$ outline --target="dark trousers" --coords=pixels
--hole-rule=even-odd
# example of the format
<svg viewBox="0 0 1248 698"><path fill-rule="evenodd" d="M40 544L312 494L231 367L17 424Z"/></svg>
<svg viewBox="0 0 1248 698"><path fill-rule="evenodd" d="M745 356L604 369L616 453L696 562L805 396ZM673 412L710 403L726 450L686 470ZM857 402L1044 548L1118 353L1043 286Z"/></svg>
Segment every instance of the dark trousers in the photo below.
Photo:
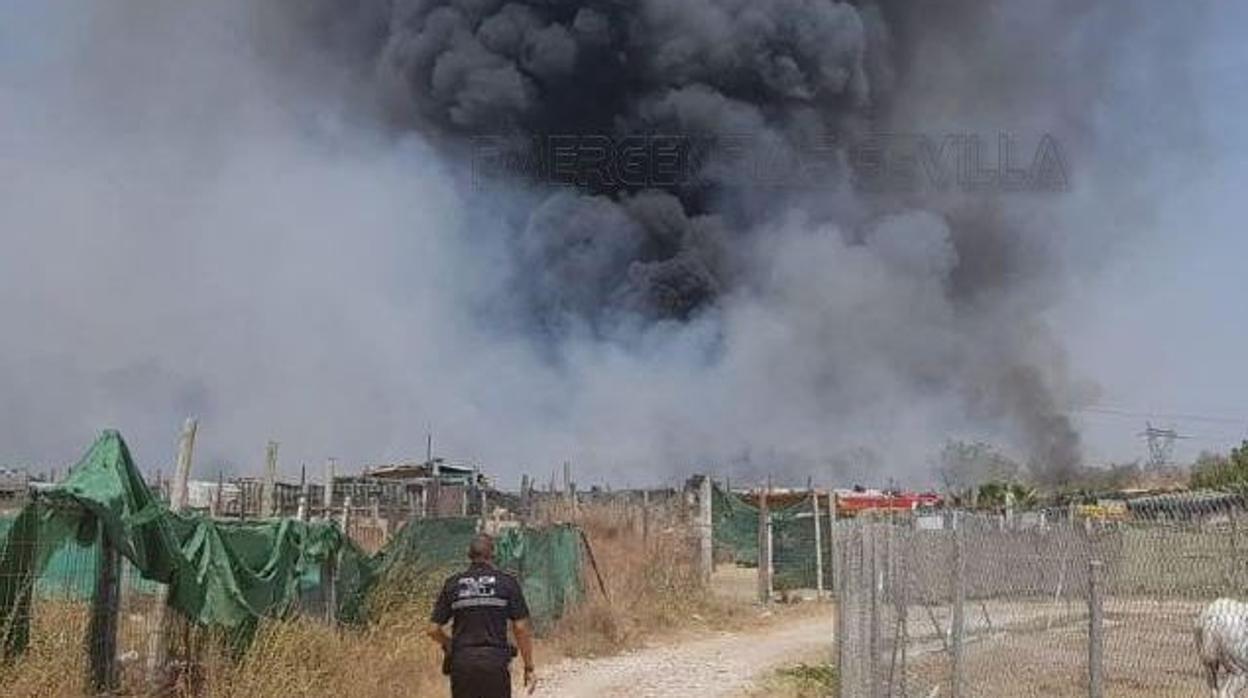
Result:
<svg viewBox="0 0 1248 698"><path fill-rule="evenodd" d="M511 682L508 663L492 658L461 658L457 657L451 666L451 680L452 698L511 698Z"/></svg>

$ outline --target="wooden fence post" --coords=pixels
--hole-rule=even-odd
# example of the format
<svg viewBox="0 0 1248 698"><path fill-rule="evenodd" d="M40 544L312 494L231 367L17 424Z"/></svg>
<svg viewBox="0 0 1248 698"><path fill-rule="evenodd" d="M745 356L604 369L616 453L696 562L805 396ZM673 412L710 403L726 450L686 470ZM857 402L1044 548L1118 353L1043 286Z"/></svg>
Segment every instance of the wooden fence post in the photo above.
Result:
<svg viewBox="0 0 1248 698"><path fill-rule="evenodd" d="M649 494L649 490L643 490L642 495L642 532L643 542L648 543L650 536L650 518L651 514L650 509Z"/></svg>
<svg viewBox="0 0 1248 698"><path fill-rule="evenodd" d="M332 625L336 623L337 613L336 574L338 566L338 561L342 553L341 547L336 553L328 555L322 567L322 577L321 581L322 591L325 601L325 623ZM344 536L344 548L348 539Z"/></svg>
<svg viewBox="0 0 1248 698"><path fill-rule="evenodd" d="M121 558L113 542L103 527L102 522L97 519L99 530L99 562L92 601L91 615L86 638L89 661L89 684L94 693L110 693L118 687L117 640L120 592Z"/></svg>
<svg viewBox="0 0 1248 698"><path fill-rule="evenodd" d="M834 555L839 553L841 557L834 558L833 568L839 571L841 583L833 583L833 592L836 598L835 635L837 658L838 683L837 698L854 698L854 688L851 684L851 678L854 674L852 663L853 659L849 637L849 622L850 596L854 590L851 584L847 583L844 572L848 567L847 559L849 555L850 543L856 539L858 529L854 528L848 532L845 546L834 549Z"/></svg>

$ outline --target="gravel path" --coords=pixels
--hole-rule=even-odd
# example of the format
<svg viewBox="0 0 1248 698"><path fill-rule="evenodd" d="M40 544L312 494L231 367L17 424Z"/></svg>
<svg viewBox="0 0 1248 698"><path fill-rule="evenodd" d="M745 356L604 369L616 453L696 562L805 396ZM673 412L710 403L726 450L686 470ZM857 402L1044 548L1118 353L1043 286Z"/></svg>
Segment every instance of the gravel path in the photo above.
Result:
<svg viewBox="0 0 1248 698"><path fill-rule="evenodd" d="M753 680L778 667L808 660L830 651L833 631L832 612L823 607L807 618L769 626L755 631L735 632L668 646L656 646L609 658L564 661L542 672L536 696L576 698L677 698L737 695L751 687Z"/></svg>

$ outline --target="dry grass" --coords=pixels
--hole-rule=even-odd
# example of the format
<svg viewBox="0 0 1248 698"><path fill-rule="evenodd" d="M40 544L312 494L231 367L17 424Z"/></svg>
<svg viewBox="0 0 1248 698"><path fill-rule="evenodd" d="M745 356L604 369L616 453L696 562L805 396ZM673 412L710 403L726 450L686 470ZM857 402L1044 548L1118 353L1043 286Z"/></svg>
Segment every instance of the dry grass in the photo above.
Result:
<svg viewBox="0 0 1248 698"><path fill-rule="evenodd" d="M440 673L440 652L424 634L427 621L427 608L393 609L365 631L338 631L316 622L305 620L266 623L260 630L253 644L240 662L216 661L206 666L203 694L211 698L249 698L255 696L304 696L324 698L443 695L443 679Z"/></svg>
<svg viewBox="0 0 1248 698"><path fill-rule="evenodd" d="M333 629L313 619L263 622L248 650L240 659L228 659L223 645L201 634L196 638L197 674L179 676L171 692L177 695L234 698L299 695L315 698L377 698L392 696L446 696L445 681L440 672L440 650L424 636L430 605L446 571L440 570L390 581L369 601L371 624L363 629ZM605 655L639 645L657 635L667 636L692 629L738 627L757 616L741 604L707 593L700 587L695 569L692 542L685 530L677 526L657 527L649 541L643 542L633 523L607 510L585 509L578 521L588 534L610 598L603 598L592 570L586 570L586 600L567 614L537 646L541 662L555 657ZM87 619L87 603L41 603L37 605L30 650L11 666L0 666L0 694L57 698L83 695L86 660L83 642ZM141 666L124 669L123 693L138 694L143 691Z"/></svg>
<svg viewBox="0 0 1248 698"><path fill-rule="evenodd" d="M610 510L588 508L582 510L578 522L588 536L607 590L608 599L600 593L592 569L586 572L587 599L562 619L548 639L546 649L552 653L565 656L601 656L639 645L654 636L692 629L738 627L753 615L741 604L706 592L700 585L697 573L694 542L687 529L677 526L656 528L648 541L643 541L633 521Z"/></svg>
<svg viewBox="0 0 1248 698"><path fill-rule="evenodd" d="M242 661L220 659L206 664L201 691L183 689L183 695L204 695L210 698L242 698L292 695L329 698L399 696L443 696L445 680L440 671L441 651L425 635L432 603L449 570L435 569L385 578L368 601L368 617L374 620L364 629L335 629L315 620L302 618L284 622L272 621L263 623Z"/></svg>
<svg viewBox="0 0 1248 698"><path fill-rule="evenodd" d="M81 696L87 668L87 659L83 641L88 622L88 607L81 603L39 603L31 632L31 643L26 653L10 665L0 664L0 691L6 695L54 698Z"/></svg>
<svg viewBox="0 0 1248 698"><path fill-rule="evenodd" d="M837 688L837 672L832 664L799 664L795 666L779 669L765 679L753 690L747 694L748 698L826 698L835 695Z"/></svg>

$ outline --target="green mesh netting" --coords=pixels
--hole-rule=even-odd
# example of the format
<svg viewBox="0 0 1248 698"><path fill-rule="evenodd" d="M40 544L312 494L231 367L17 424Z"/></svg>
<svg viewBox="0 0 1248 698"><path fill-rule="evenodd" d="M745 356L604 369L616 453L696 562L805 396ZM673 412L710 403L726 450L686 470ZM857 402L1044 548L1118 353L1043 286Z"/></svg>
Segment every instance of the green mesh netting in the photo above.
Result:
<svg viewBox="0 0 1248 698"><path fill-rule="evenodd" d="M497 536L495 550L495 561L498 567L516 576L522 587L534 621L540 631L546 629L583 595L581 537L579 528L569 525L557 525L543 528L508 528ZM379 585L394 584L418 585L420 594L440 588L443 579L467 565L466 550L477 529L477 520L470 518L412 520L377 554L372 571ZM349 608L349 614L358 610Z"/></svg>
<svg viewBox="0 0 1248 698"><path fill-rule="evenodd" d="M564 611L582 598L584 591L582 583L582 537L580 529L570 525L557 525L539 529L514 528L506 530L498 539L496 545L496 561L499 567L516 575L520 582L537 629L542 632L563 615Z"/></svg>
<svg viewBox="0 0 1248 698"><path fill-rule="evenodd" d="M363 620L366 595L378 580L402 570L408 574L437 574L461 564L477 522L472 519L440 519L411 522L376 557L369 557L352 543L335 522L305 522L293 519L230 522L172 512L151 493L134 464L124 441L116 431L105 432L62 482L43 491L14 518L0 522L0 636L6 657L22 652L28 644L32 599L37 595L59 595L85 601L93 596L101 545L106 541L120 553L129 572L124 577L133 588L154 593L167 584L169 605L199 625L225 628L239 648L246 644L260 617L284 617L303 597L325 595L320 571L330 559L336 560L337 617L348 622ZM506 532L499 541L500 563L518 572L539 623L555 619L581 592L579 532L567 526L539 530L517 529Z"/></svg>
<svg viewBox="0 0 1248 698"><path fill-rule="evenodd" d="M260 616L281 617L299 600L300 581L308 568L324 564L332 554L350 558L360 554L333 523L291 520L227 523L200 516L175 514L154 496L141 477L120 434L106 431L62 482L41 492L8 526L0 556L0 632L7 656L24 650L28 642L31 604L34 594L55 593L87 599L93 591L102 542L112 545L143 581L134 583L154 591L157 583L168 585L168 604L195 623L222 627L244 641Z"/></svg>
<svg viewBox="0 0 1248 698"><path fill-rule="evenodd" d="M758 535L759 513L757 508L745 502L734 494L714 485L712 499L713 541L716 547L727 551L738 563L754 566L758 565Z"/></svg>
<svg viewBox="0 0 1248 698"><path fill-rule="evenodd" d="M769 509L772 526L772 542L773 586L778 590L805 588L816 588L817 562L815 539L815 519L811 502L807 499L786 507ZM739 563L757 567L759 546L759 508L716 486L713 490L712 509L714 543L722 551L726 551ZM831 561L831 521L826 511L821 511L819 519L826 582L830 577L828 572Z"/></svg>
<svg viewBox="0 0 1248 698"><path fill-rule="evenodd" d="M812 506L807 502L773 513L773 565L774 569L773 586L778 590L801 589L814 589L817 585L817 567L815 521ZM821 511L819 519L825 585L830 581L831 549L831 522L827 514Z"/></svg>

